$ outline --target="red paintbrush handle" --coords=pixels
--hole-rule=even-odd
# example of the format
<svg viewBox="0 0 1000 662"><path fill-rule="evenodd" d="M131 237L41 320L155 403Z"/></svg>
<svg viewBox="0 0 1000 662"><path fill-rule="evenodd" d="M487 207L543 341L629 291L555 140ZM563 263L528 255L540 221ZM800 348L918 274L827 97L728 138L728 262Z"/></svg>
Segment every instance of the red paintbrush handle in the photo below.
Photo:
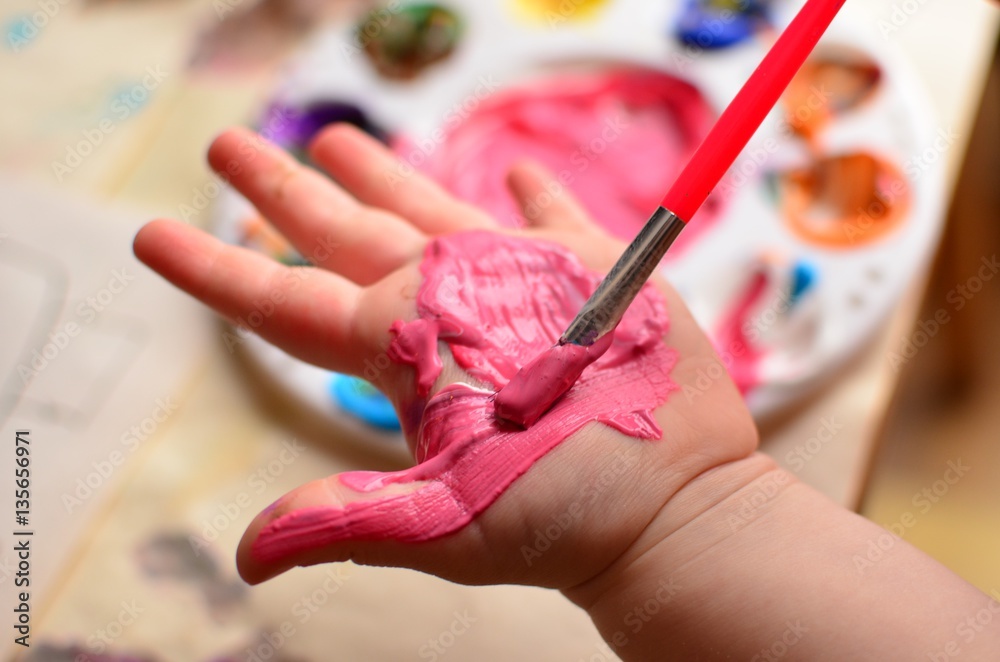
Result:
<svg viewBox="0 0 1000 662"><path fill-rule="evenodd" d="M663 206L686 222L690 220L733 163L779 98L846 0L808 0L803 7L729 105L679 176L663 200Z"/></svg>

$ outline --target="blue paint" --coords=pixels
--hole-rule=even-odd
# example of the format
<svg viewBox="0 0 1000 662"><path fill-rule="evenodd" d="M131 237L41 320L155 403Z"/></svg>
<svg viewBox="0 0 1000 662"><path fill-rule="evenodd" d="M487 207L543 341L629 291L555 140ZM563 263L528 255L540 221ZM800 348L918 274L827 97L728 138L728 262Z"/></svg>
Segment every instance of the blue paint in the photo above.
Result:
<svg viewBox="0 0 1000 662"><path fill-rule="evenodd" d="M14 17L7 22L4 29L5 37L8 48L16 53L36 38L40 30L31 20L31 16L27 14Z"/></svg>
<svg viewBox="0 0 1000 662"><path fill-rule="evenodd" d="M789 305L794 306L807 293L816 285L819 279L819 272L815 265L805 260L800 260L792 267L792 281Z"/></svg>
<svg viewBox="0 0 1000 662"><path fill-rule="evenodd" d="M737 44L751 37L768 21L767 0L687 0L675 28L675 34L681 42L694 47L710 50L726 48Z"/></svg>
<svg viewBox="0 0 1000 662"><path fill-rule="evenodd" d="M153 91L143 85L141 81L140 82L120 84L112 93L109 107L116 120L123 121L149 104Z"/></svg>
<svg viewBox="0 0 1000 662"><path fill-rule="evenodd" d="M391 402L381 393L366 381L346 375L334 374L330 384L330 393L334 401L347 412L357 418L369 424L382 429L398 431L401 427Z"/></svg>

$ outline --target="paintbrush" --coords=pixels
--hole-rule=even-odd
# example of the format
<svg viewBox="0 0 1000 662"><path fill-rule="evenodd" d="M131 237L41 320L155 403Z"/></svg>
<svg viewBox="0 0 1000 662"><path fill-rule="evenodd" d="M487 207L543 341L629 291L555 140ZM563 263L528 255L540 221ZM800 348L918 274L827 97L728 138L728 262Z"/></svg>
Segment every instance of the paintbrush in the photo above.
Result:
<svg viewBox="0 0 1000 662"><path fill-rule="evenodd" d="M667 193L662 202L585 304L555 346L522 368L496 396L495 409L499 417L526 427L531 425L576 382L583 370L600 356L611 344L611 333L669 248L727 171L766 117L846 0L808 0L728 106Z"/></svg>

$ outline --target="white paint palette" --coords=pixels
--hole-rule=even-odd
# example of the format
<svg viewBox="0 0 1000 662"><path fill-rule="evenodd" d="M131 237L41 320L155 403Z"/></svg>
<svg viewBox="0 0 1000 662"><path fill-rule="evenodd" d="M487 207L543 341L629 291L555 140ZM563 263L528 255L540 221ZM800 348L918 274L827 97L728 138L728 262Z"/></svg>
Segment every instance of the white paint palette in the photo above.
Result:
<svg viewBox="0 0 1000 662"><path fill-rule="evenodd" d="M812 62L848 63L842 69L817 67L816 84L802 86L795 100L775 109L727 176L718 217L664 262L663 271L683 296L735 375L755 416L768 416L808 393L875 335L914 278L926 267L942 227L944 194L942 141L916 80L874 29L852 16L848 3L817 50ZM516 8L529 0L476 2L448 2L465 26L455 53L407 81L389 80L378 73L361 48L352 23L330 29L289 65L274 101L301 109L318 102L348 103L362 109L370 121L386 131L418 167L447 142L447 131L478 110L488 95L505 93L531 81L572 71L630 67L655 70L693 84L718 115L773 43L774 31L766 29L733 46L713 51L685 45L674 34L683 3L628 0L576 3L588 11L560 13L558 8L528 21ZM245 345L252 356L308 406L348 428L348 436L385 448L402 448L398 435L356 422L330 396L331 374L306 365L253 337ZM245 225L255 212L229 191L217 205L218 233L229 241L246 243ZM844 73L857 61L876 73L875 83L848 102L822 85L851 90L857 80ZM782 28L802 3L773 2L770 22ZM734 337L745 351L731 351Z"/></svg>

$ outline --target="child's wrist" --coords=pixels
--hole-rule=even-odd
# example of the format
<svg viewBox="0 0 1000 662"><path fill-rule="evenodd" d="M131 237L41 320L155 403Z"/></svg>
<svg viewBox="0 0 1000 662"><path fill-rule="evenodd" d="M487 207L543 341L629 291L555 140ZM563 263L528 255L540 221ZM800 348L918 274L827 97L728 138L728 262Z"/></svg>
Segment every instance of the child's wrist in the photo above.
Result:
<svg viewBox="0 0 1000 662"><path fill-rule="evenodd" d="M730 538L744 526L766 513L770 502L796 480L767 456L757 453L749 457L722 465L705 472L690 481L667 502L643 533L616 562L586 583L562 591L568 598L588 612L608 642L616 649L645 647L641 640L660 628L650 627L645 636L640 635L645 623L662 619L683 589L683 584L695 580L684 568L702 554Z"/></svg>

